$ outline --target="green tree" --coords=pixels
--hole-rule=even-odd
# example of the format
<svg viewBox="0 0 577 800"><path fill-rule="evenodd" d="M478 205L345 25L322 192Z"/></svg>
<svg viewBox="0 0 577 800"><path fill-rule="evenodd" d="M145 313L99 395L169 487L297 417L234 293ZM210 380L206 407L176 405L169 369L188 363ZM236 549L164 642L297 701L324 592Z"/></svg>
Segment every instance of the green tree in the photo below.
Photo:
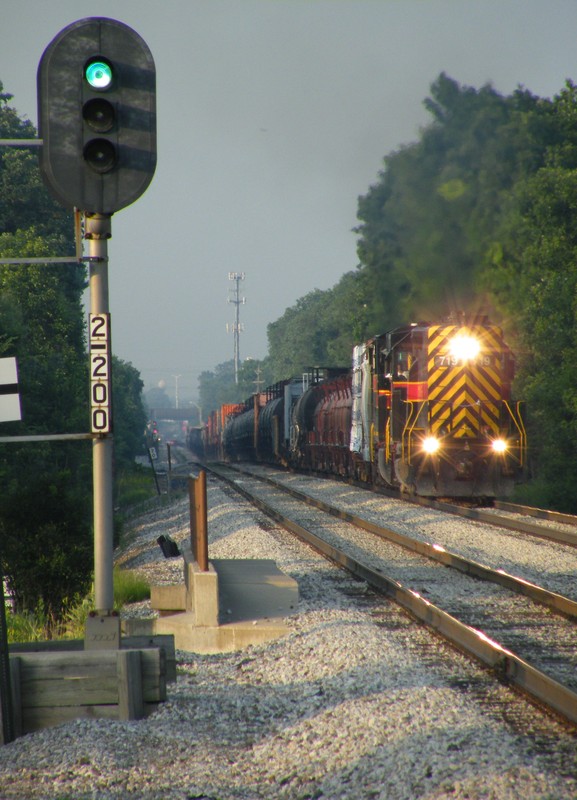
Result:
<svg viewBox="0 0 577 800"><path fill-rule="evenodd" d="M112 375L113 379L114 454L117 466L121 468L128 468L133 464L135 455L141 453L143 445L143 435L147 420L142 396L143 382L138 371L132 364L113 357Z"/></svg>
<svg viewBox="0 0 577 800"><path fill-rule="evenodd" d="M297 301L295 305L287 309L281 318L268 326L267 331L271 360L274 365L274 380L279 381L288 378L309 366L325 365L326 349L320 324L327 298L329 293L316 289Z"/></svg>
<svg viewBox="0 0 577 800"><path fill-rule="evenodd" d="M0 444L0 478L3 488L0 510L0 528L6 572L12 592L21 606L33 610L38 603L57 620L69 603L90 586L93 558L91 449L88 443L63 441L55 443ZM84 266L69 264L0 265L0 354L17 355L23 422L2 424L3 434L56 434L88 431L88 360L86 350L86 321L81 299L87 283ZM73 217L50 199L39 176L36 148L0 148L0 257L39 258L74 254ZM141 451L145 417L141 395L143 382L133 366L113 358L113 401L115 409L115 464L121 470ZM0 138L33 138L37 134L30 122L19 119L0 83Z"/></svg>
<svg viewBox="0 0 577 800"><path fill-rule="evenodd" d="M242 402L248 398L257 391L265 388L273 382L273 377L268 361L262 361L255 359L247 359L239 365L238 384L235 380L234 360L230 360L217 365L213 371L207 370L201 373L199 377L199 404L205 417L213 410L224 404Z"/></svg>
<svg viewBox="0 0 577 800"><path fill-rule="evenodd" d="M488 85L478 90L462 86L442 73L431 87L431 96L424 102L434 121L422 130L420 140L386 157L380 179L359 202L358 251L362 269L367 272L377 304L394 325L415 318L434 318L456 310L477 311L488 303L480 278L482 261L500 222L511 191L519 179L541 167L552 134L551 117L547 105L521 89L505 98Z"/></svg>
<svg viewBox="0 0 577 800"><path fill-rule="evenodd" d="M33 608L41 601L45 610L57 617L66 604L87 588L90 578L91 551L90 476L89 447L77 442L8 444L0 446L0 480L3 486L3 501L0 507L0 531L7 574L12 591L23 606ZM8 351L18 357L20 390L23 422L3 425L3 432L17 434L42 434L76 432L87 428L85 399L88 373L82 335L80 295L74 303L72 286L78 282L75 277L46 266L0 267L0 296L13 311L8 336L10 343ZM28 255L30 251L19 233L0 235L0 255L14 255L6 240L23 240L19 256ZM43 249L32 235L29 240L35 254Z"/></svg>
<svg viewBox="0 0 577 800"><path fill-rule="evenodd" d="M453 310L487 311L502 324L519 355L518 394L527 400L529 437L535 467L541 484L541 502L575 510L572 476L577 468L577 390L574 367L577 357L576 327L577 239L575 198L577 186L577 90L571 82L553 101L540 99L521 89L504 98L488 86L474 91L441 74L425 103L435 120L424 129L418 142L388 156L379 182L359 202L359 256L378 307L383 308L393 324L418 316L435 319Z"/></svg>
<svg viewBox="0 0 577 800"><path fill-rule="evenodd" d="M0 445L0 480L3 488L0 509L0 529L5 570L10 587L21 606L34 609L41 602L45 611L58 617L67 603L89 586L92 560L90 497L90 447L84 442L8 444ZM3 434L49 434L87 430L86 400L88 376L81 297L86 283L83 267L57 265L5 266L0 266L0 348L5 355L17 355L23 421L1 425ZM71 254L74 248L71 216L54 204L43 188L33 148L0 148L0 257L38 257ZM19 120L0 84L0 138L33 138L36 132L30 122Z"/></svg>
<svg viewBox="0 0 577 800"><path fill-rule="evenodd" d="M57 444L35 444L20 448L15 445L4 446L0 458L0 474L4 489L0 520L0 532L6 577L18 607L22 609L35 610L39 607L56 621L67 607L75 602L89 588L93 555L91 524L89 449L86 443L63 443Z"/></svg>
<svg viewBox="0 0 577 800"><path fill-rule="evenodd" d="M70 255L74 253L71 216L63 211L50 197L43 184L38 167L38 155L36 147L0 147L0 233L36 228L40 235L51 237L63 237L59 240L66 248L66 252L60 251L59 255ZM0 138L23 139L34 139L38 135L30 120L22 120L10 103L14 96L4 92L4 87L0 81Z"/></svg>
<svg viewBox="0 0 577 800"><path fill-rule="evenodd" d="M332 289L323 291L317 289L297 301L295 305L286 310L283 316L268 326L269 360L274 367L273 379L277 381L297 375L311 366L346 366L350 364L353 345L366 338L370 333L380 332L380 327L371 329L371 292L365 273L350 272L345 274Z"/></svg>
<svg viewBox="0 0 577 800"><path fill-rule="evenodd" d="M529 433L539 494L533 501L574 512L577 508L573 476L577 469L577 375L574 367L577 357L577 88L569 81L557 97L543 105L554 127L542 166L518 181L485 262L484 278L511 329L516 330L519 347L519 394L527 400Z"/></svg>

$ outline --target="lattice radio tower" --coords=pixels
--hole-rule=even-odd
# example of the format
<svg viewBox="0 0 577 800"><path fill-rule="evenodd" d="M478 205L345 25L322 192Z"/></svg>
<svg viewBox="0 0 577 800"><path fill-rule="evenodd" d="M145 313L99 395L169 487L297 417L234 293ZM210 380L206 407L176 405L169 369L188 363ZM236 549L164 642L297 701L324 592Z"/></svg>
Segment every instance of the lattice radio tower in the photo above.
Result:
<svg viewBox="0 0 577 800"><path fill-rule="evenodd" d="M227 324L227 331L230 332L232 330L234 337L234 358L235 384L238 384L238 379L240 360L240 333L244 330L244 326L240 321L240 305L245 305L246 299L240 296L240 281L245 280L245 273L229 272L228 275L229 280L235 282L235 289L228 290L233 293L233 297L228 299L228 302L235 305L235 322L231 325Z"/></svg>

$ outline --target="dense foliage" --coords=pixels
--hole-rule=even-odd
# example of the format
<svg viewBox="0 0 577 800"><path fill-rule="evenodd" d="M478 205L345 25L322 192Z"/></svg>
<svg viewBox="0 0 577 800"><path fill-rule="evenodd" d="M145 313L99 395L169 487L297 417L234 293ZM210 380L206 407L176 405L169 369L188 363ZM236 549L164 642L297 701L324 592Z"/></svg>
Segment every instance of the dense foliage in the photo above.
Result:
<svg viewBox="0 0 577 800"><path fill-rule="evenodd" d="M147 415L144 404L142 393L144 385L139 372L131 363L125 362L113 356L112 372L113 376L113 407L114 429L114 453L117 466L131 466L134 462L135 455L140 454L143 448L143 434L147 420Z"/></svg>
<svg viewBox="0 0 577 800"><path fill-rule="evenodd" d="M4 569L11 590L20 608L32 610L40 606L44 613L57 619L90 585L93 564L91 447L89 442L63 441L0 444L0 481L3 489L0 507L0 537ZM86 286L85 269L77 265L0 265L0 356L17 356L23 421L1 424L2 435L42 435L88 431L88 365L85 336L86 321L81 300ZM0 258L13 258L63 256L75 253L72 217L52 201L45 190L38 171L37 148L0 148ZM133 366L114 360L113 396L119 420L115 434L117 464L131 460L140 449L145 420L141 399L142 381ZM37 135L30 122L21 120L9 103L11 96L3 93L0 83L0 138L33 138Z"/></svg>
<svg viewBox="0 0 577 800"><path fill-rule="evenodd" d="M532 501L577 511L572 475L577 473L577 153L577 88L570 82L552 99L541 99L521 88L504 97L489 85L474 90L441 73L424 103L432 118L417 140L386 156L377 180L358 202L358 267L329 291L311 291L268 327L269 349L268 360L274 381L293 375L310 365L348 364L352 344L406 321L439 319L457 311L484 312L503 327L518 356L517 396L525 399L534 476Z"/></svg>
<svg viewBox="0 0 577 800"><path fill-rule="evenodd" d="M574 512L577 508L574 480L577 467L577 277L577 88L569 83L551 103L542 103L541 116L548 115L549 136L540 168L529 173L517 183L497 232L496 244L486 260L483 278L492 287L496 302L517 327L521 370L519 391L526 400L529 409L538 493L534 495L535 500Z"/></svg>

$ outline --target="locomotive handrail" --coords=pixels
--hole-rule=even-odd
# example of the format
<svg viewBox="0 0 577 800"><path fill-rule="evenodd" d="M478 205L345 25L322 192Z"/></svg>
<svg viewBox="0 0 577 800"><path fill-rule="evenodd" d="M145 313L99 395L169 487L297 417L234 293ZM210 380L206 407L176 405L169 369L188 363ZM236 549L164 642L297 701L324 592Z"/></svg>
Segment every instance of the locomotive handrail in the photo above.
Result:
<svg viewBox="0 0 577 800"><path fill-rule="evenodd" d="M391 458L390 439L390 427L391 419L390 415L387 419L385 427L385 452L386 462L389 463Z"/></svg>
<svg viewBox="0 0 577 800"><path fill-rule="evenodd" d="M521 413L521 406L523 403L523 401L517 401L516 406L517 416L521 430L520 434L521 440L520 447L522 447L522 451L525 458L526 458L527 448L527 436Z"/></svg>
<svg viewBox="0 0 577 800"><path fill-rule="evenodd" d="M378 432L376 430L374 422L372 422L370 427L369 436L369 456L371 464L374 461L375 449L374 450L375 441L378 445ZM385 432L385 438L386 446L388 446L388 442L386 436L386 429Z"/></svg>
<svg viewBox="0 0 577 800"><path fill-rule="evenodd" d="M508 402L504 400L503 402L519 434L520 439L519 450L519 460L520 466L525 466L526 446L526 433L520 412L521 401L518 401L516 405L516 413L511 409Z"/></svg>
<svg viewBox="0 0 577 800"><path fill-rule="evenodd" d="M409 414L402 435L402 456L405 451L405 437L407 440L407 445L408 455L406 460L409 465L411 462L411 438L413 433L417 430L424 430L424 427L417 428L417 423L421 410L425 407L426 401L414 402L416 401L405 401L410 407ZM413 413L416 407L418 409L414 415Z"/></svg>
<svg viewBox="0 0 577 800"><path fill-rule="evenodd" d="M410 454L411 450L410 443L410 436L409 423L412 416L414 403L412 401L402 400L405 405L409 406L409 410L401 436L401 458L410 464Z"/></svg>

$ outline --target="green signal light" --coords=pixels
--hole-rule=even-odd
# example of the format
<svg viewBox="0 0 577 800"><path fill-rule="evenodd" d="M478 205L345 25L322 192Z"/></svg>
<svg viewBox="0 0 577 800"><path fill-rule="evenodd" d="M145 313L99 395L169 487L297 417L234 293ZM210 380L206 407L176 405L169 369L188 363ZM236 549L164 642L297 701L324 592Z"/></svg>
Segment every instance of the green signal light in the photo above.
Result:
<svg viewBox="0 0 577 800"><path fill-rule="evenodd" d="M113 77L113 72L111 66L106 62L99 60L89 62L85 69L85 76L86 80L91 87L98 90L104 90L109 88L112 83Z"/></svg>

